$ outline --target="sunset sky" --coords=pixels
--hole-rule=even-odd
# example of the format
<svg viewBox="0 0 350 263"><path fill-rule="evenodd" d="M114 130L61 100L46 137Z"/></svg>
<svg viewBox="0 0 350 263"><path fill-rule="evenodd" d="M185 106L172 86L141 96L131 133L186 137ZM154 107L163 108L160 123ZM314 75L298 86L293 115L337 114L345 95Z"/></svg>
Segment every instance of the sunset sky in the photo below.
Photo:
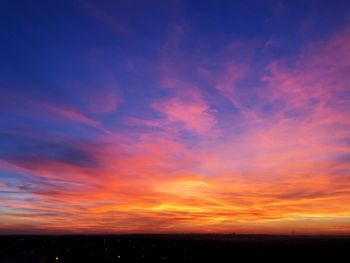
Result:
<svg viewBox="0 0 350 263"><path fill-rule="evenodd" d="M208 1L95 1L91 0L31 1L5 0L0 4L0 234L33 233L256 233L350 234L350 2L339 0L284 1L280 0Z"/></svg>

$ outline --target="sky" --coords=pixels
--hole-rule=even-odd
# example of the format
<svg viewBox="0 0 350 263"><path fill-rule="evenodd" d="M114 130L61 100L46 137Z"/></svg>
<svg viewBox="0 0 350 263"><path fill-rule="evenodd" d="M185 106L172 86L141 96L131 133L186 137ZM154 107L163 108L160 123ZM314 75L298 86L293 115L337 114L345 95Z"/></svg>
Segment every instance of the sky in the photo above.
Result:
<svg viewBox="0 0 350 263"><path fill-rule="evenodd" d="M284 1L280 0L246 1L94 1L90 0L34 1L3 0L0 14L0 234L123 233L255 233L350 234L350 1L337 0Z"/></svg>

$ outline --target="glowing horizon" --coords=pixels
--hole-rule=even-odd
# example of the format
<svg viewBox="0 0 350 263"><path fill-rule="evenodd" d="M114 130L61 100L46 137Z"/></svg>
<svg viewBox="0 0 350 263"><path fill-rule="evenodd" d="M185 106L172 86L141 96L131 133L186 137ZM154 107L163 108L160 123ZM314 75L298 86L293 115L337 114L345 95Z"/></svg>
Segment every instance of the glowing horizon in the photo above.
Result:
<svg viewBox="0 0 350 263"><path fill-rule="evenodd" d="M191 1L171 1L166 4L141 1L136 4L84 1L75 3L35 4L26 3L20 6L8 3L8 14L3 15L4 42L0 44L3 54L0 94L0 233L257 233L350 234L350 22L348 18L349 4L341 1L336 5L330 1L307 2L268 1L258 4L253 1L218 5L203 2L200 6Z"/></svg>

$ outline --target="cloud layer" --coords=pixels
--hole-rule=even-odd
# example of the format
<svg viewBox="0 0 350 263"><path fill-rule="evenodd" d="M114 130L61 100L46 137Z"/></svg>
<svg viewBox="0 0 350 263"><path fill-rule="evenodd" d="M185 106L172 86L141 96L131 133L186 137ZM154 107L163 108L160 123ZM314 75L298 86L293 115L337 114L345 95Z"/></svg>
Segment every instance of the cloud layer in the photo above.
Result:
<svg viewBox="0 0 350 263"><path fill-rule="evenodd" d="M115 19L109 11L88 4L78 8L85 16L104 30L100 42L115 38L112 47L104 44L99 48L87 45L84 52L60 60L56 58L47 59L61 74L41 77L42 81L35 80L36 73L22 82L5 81L0 96L1 124L0 135L0 233L48 233L195 232L287 233L294 231L305 233L350 233L350 31L348 26L340 26L325 35L304 41L300 47L271 56L287 44L275 36L266 42L255 36L249 36L241 40L226 38L228 31L216 36L212 31L204 32L189 20L170 21L160 34L158 43L147 42L147 37L134 32L132 18ZM68 65L70 60L80 69L71 73L59 64ZM139 38L150 44L140 54L137 50ZM131 48L125 55L121 52L123 45L130 42ZM154 4L155 12L161 14L165 7ZM173 16L185 7L174 4ZM214 44L209 40L217 37L221 45ZM272 14L273 20L279 14Z"/></svg>

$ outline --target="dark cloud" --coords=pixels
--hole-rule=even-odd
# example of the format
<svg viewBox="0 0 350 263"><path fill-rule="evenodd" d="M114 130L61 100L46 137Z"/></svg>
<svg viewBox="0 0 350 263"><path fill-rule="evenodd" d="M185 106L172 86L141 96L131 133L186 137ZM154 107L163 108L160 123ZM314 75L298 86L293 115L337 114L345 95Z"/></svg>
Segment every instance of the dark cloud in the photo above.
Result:
<svg viewBox="0 0 350 263"><path fill-rule="evenodd" d="M28 133L18 132L11 133L11 130L0 131L0 141L5 146L0 149L0 158L20 166L29 167L39 166L46 162L54 162L87 168L93 167L97 167L98 163L94 155L88 151L88 147L96 147L92 143L71 138L65 138L52 134L47 134L43 135L37 134L33 131L28 131Z"/></svg>

